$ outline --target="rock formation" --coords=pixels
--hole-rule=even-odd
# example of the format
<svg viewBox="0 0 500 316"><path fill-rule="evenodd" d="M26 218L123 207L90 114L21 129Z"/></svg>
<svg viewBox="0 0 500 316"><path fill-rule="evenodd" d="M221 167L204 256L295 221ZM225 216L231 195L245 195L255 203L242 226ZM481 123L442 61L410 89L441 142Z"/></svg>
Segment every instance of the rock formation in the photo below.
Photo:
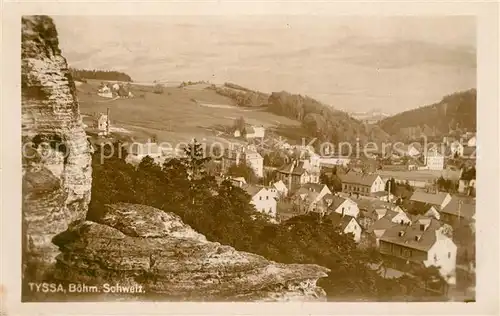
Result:
<svg viewBox="0 0 500 316"><path fill-rule="evenodd" d="M316 300L325 297L324 291L316 286L317 279L327 276L328 269L316 265L284 264L275 263L255 254L237 251L231 247L208 241L204 237L182 222L178 216L155 208L142 205L121 203L106 206L106 211L97 223L88 221L80 223L56 237L54 241L60 248L62 253L57 257L57 272L55 277L58 281L101 286L106 283L127 286L141 285L146 294L180 300L310 300ZM145 295L139 292L138 298Z"/></svg>
<svg viewBox="0 0 500 316"><path fill-rule="evenodd" d="M65 230L70 222L85 218L90 199L91 181L91 161L90 150L80 116L74 83L69 73L66 61L62 56L58 44L57 32L51 18L42 16L22 17L22 116L23 184L23 231L25 252L30 257L46 263L53 262L58 249L50 242L53 236Z"/></svg>
<svg viewBox="0 0 500 316"><path fill-rule="evenodd" d="M75 87L59 48L56 28L49 17L35 16L22 18L22 129L23 151L23 247L24 279L35 281L27 271L27 262L36 261L51 265L50 280L74 284L78 282L99 286L98 300L105 300L103 284L141 285L145 293L126 294L126 299L150 300L261 300L265 301L322 299L325 292L316 286L316 279L327 276L328 269L315 265L283 264L272 262L258 255L237 251L231 247L211 242L182 222L178 216L148 206L128 204L107 205L104 213L97 222L85 221L90 199L91 180L91 162L90 149L80 116Z"/></svg>

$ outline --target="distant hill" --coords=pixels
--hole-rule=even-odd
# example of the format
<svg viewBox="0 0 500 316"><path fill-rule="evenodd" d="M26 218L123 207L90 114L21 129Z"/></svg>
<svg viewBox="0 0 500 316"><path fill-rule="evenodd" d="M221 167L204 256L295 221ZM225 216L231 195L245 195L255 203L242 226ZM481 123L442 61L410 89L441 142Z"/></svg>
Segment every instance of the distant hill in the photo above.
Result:
<svg viewBox="0 0 500 316"><path fill-rule="evenodd" d="M363 143L368 141L375 142L379 142L388 138L388 135L377 127L370 127L360 121L353 118L349 114L322 103L310 97L281 91L272 93L268 101L268 110L276 114L285 116L300 121L304 129L312 136L316 137L322 141L327 141L336 144L339 142L355 142L357 137Z"/></svg>
<svg viewBox="0 0 500 316"><path fill-rule="evenodd" d="M367 112L350 112L349 114L354 118L368 124L373 124L378 122L388 117L390 117L390 115L385 113L378 109L374 109Z"/></svg>
<svg viewBox="0 0 500 316"><path fill-rule="evenodd" d="M214 85L210 87L218 94L230 98L234 101L237 106L248 107L256 107L266 105L268 100L269 95L265 93L254 91L236 84L230 83L224 83L224 86L216 86Z"/></svg>
<svg viewBox="0 0 500 316"><path fill-rule="evenodd" d="M475 131L477 126L476 103L476 89L459 92L446 96L439 102L434 104L403 112L387 118L380 121L378 125L386 132L392 136L402 139L406 139L414 137L420 137L421 133L430 136L436 137L446 135L453 131Z"/></svg>

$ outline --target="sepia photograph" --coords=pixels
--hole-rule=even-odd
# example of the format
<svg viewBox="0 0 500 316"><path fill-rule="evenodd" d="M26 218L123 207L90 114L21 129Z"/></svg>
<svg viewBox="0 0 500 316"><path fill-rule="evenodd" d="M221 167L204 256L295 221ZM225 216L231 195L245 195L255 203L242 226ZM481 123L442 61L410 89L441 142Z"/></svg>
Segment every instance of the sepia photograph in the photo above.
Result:
<svg viewBox="0 0 500 316"><path fill-rule="evenodd" d="M482 264L476 252L476 204L483 214L496 210L476 201L476 195L483 199L476 177L479 158L477 140L490 135L479 127L478 20L475 15L357 15L327 16L302 14L220 15L169 15L159 12L155 15L52 14L20 16L20 109L21 171L22 197L20 214L21 278L19 298L22 303L131 302L316 302L331 303L354 302L476 302L476 267Z"/></svg>

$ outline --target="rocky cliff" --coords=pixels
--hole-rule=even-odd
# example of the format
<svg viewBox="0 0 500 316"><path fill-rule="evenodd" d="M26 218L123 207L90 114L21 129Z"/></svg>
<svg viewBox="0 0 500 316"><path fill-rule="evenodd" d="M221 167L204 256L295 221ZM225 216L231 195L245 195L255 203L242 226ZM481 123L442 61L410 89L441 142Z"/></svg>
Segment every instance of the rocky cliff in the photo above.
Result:
<svg viewBox="0 0 500 316"><path fill-rule="evenodd" d="M58 44L57 32L54 24L50 18L42 16L22 17L22 90L23 196L23 220L25 253L29 253L31 257L47 263L53 262L58 249L51 242L52 236L65 230L72 221L85 218L90 197L91 181L91 161L90 150L80 116L74 83L69 73L66 61L62 56Z"/></svg>
<svg viewBox="0 0 500 316"><path fill-rule="evenodd" d="M253 254L237 251L231 247L211 242L182 222L178 216L142 205L124 204L106 205L106 210L96 222L84 221L90 200L91 178L91 155L80 115L73 82L59 48L56 29L50 18L41 16L22 18L22 128L23 150L23 263L34 261L52 264L51 281L57 280L62 283L83 283L97 286L98 291L89 294L97 295L99 300L105 300L105 284L128 286L140 285L144 292L127 295L122 293L126 299L151 300L261 300L266 301L323 299L324 291L316 286L316 279L327 276L328 269L315 265L279 264ZM33 281L32 276L24 269L23 278ZM118 297L115 292L110 294L114 300ZM73 299L64 295L64 301Z"/></svg>
<svg viewBox="0 0 500 316"><path fill-rule="evenodd" d="M106 211L97 222L82 222L56 237L54 241L60 248L62 253L57 257L57 271L55 277L58 281L101 286L106 283L123 285L127 287L141 285L144 292L134 295L138 298L147 296L183 300L317 300L325 297L324 291L316 286L317 279L327 276L328 269L316 265L284 264L275 263L255 254L237 251L231 247L208 241L204 237L182 222L178 216L158 209L142 205L121 203L106 206Z"/></svg>

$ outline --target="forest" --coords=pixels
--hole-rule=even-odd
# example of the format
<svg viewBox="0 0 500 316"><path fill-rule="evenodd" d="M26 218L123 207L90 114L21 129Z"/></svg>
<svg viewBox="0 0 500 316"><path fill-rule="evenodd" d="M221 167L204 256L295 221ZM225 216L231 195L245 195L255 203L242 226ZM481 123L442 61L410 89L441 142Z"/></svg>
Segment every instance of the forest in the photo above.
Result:
<svg viewBox="0 0 500 316"><path fill-rule="evenodd" d="M477 120L476 89L459 92L446 96L439 102L434 104L403 112L382 120L379 125L384 131L391 135L396 135L401 139L411 139L412 135L419 138L422 133L428 136L444 136L456 131L460 133L467 131L476 131L477 125Z"/></svg>
<svg viewBox="0 0 500 316"><path fill-rule="evenodd" d="M438 273L431 274L426 268L416 271L413 277L407 276L397 279L385 279L377 271L367 268L367 264L383 262L378 252L372 249L360 248L349 235L339 233L336 227L326 218L322 219L312 215L298 216L280 224L270 224L265 215L256 212L250 203L250 197L246 192L227 181L219 182L205 170L205 165L211 158L203 157L201 147L195 142L186 148L186 158L168 160L162 165L155 164L151 157L145 157L137 168L124 162L124 150L118 142L113 148L106 146L97 149L93 157L93 174L92 199L89 207L88 220L98 219L103 210L104 205L120 202L137 203L151 206L179 215L185 223L206 236L209 240L232 246L238 250L256 253L274 261L286 263L314 263L331 269L329 277L320 280L318 284L326 290L329 300L337 300L357 298L365 301L418 300L444 300L443 294L431 297L423 288L427 281ZM100 163L101 150L107 155L113 150L114 156ZM122 156L117 155L121 150Z"/></svg>
<svg viewBox="0 0 500 316"><path fill-rule="evenodd" d="M103 70L90 70L70 68L69 70L72 76L75 81L80 81L84 82L88 79L93 80L118 81L127 82L132 82L132 78L125 73L117 71Z"/></svg>

